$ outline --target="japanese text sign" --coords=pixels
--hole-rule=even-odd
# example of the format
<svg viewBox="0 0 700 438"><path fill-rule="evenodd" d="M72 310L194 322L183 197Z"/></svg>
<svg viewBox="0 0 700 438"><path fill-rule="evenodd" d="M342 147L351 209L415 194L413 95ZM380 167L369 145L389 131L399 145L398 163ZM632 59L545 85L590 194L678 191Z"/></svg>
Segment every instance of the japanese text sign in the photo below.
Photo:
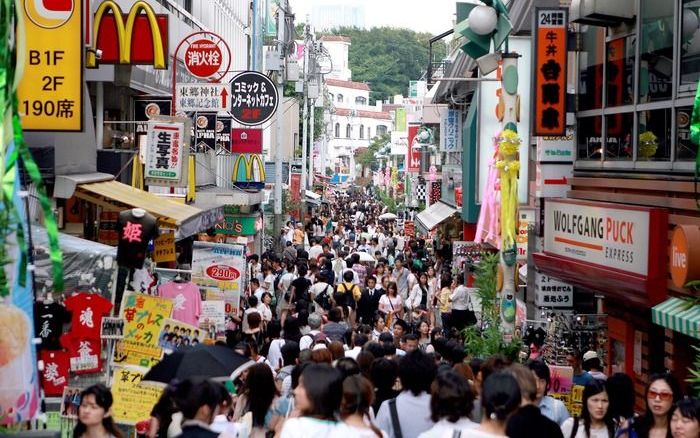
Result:
<svg viewBox="0 0 700 438"><path fill-rule="evenodd" d="M134 425L139 422L149 419L150 412L159 399L163 390L163 385L154 383L144 383L142 380L147 370L136 367L115 367L112 380L111 389L113 397L112 413L116 422L120 424Z"/></svg>
<svg viewBox="0 0 700 438"><path fill-rule="evenodd" d="M406 162L406 167L405 165L406 172L420 172L421 156L421 150L414 147L414 140L417 134L419 127L416 123L408 126L408 146Z"/></svg>
<svg viewBox="0 0 700 438"><path fill-rule="evenodd" d="M240 291L244 283L246 270L246 262L245 247L241 245L205 242L195 242L193 248L192 271L192 281L199 286L208 287L215 287L223 290Z"/></svg>
<svg viewBox="0 0 700 438"><path fill-rule="evenodd" d="M217 43L217 42L206 39L199 39L190 43L185 52L185 66L190 73L195 76L201 78L207 78L218 72L222 65L223 59L223 54Z"/></svg>
<svg viewBox="0 0 700 438"><path fill-rule="evenodd" d="M545 274L537 272L535 279L535 305L539 307L556 308L569 308L573 307L573 286L567 283L562 282Z"/></svg>
<svg viewBox="0 0 700 438"><path fill-rule="evenodd" d="M82 1L75 0L52 3L51 8L44 6L45 2L33 0L19 1L17 10L23 23L27 43L22 46L25 53L18 59L25 59L24 70L18 89L19 107L23 130L28 131L81 131L83 127L82 100L83 93L82 66Z"/></svg>
<svg viewBox="0 0 700 438"><path fill-rule="evenodd" d="M566 127L566 96L567 74L567 36L568 12L566 8L537 8L535 16L535 33L536 59L534 65L535 71L534 110L533 135L542 136L565 135Z"/></svg>
<svg viewBox="0 0 700 438"><path fill-rule="evenodd" d="M183 118L177 118L161 116L154 120L149 121L148 126L145 160L145 171L144 176L149 184L157 185L182 186L187 185L187 158L189 154L190 136L188 127L189 123L185 122Z"/></svg>
<svg viewBox="0 0 700 438"><path fill-rule="evenodd" d="M235 121L241 124L250 126L262 124L271 118L276 111L278 106L278 93L275 84L266 76L258 72L252 71L247 71L239 74L234 77L231 82L232 89L231 102L231 113Z"/></svg>
<svg viewBox="0 0 700 438"><path fill-rule="evenodd" d="M262 129L244 128L232 128L231 152L237 153L262 154L262 144L263 138Z"/></svg>
<svg viewBox="0 0 700 438"><path fill-rule="evenodd" d="M170 300L137 293L129 291L125 292L121 307L121 317L125 320L123 338L119 355L114 361L124 365L135 365L149 367L158 362L162 356L162 350L158 345L159 338L166 319L171 315L173 304Z"/></svg>
<svg viewBox="0 0 700 438"><path fill-rule="evenodd" d="M154 242L153 261L157 263L166 262L172 262L176 261L175 235L173 231L159 235Z"/></svg>
<svg viewBox="0 0 700 438"><path fill-rule="evenodd" d="M231 85L219 83L178 83L176 86L176 110L184 112L210 112L231 111Z"/></svg>
<svg viewBox="0 0 700 438"><path fill-rule="evenodd" d="M460 113L461 112L455 109L447 109L442 116L440 126L440 150L444 152L456 152L462 150L461 139L461 130L462 126Z"/></svg>

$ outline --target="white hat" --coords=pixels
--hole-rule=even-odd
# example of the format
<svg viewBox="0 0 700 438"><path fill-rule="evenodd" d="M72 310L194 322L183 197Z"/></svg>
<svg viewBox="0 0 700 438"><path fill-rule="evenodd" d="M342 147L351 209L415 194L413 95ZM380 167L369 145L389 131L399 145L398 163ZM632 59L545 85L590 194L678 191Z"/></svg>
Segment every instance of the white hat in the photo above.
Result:
<svg viewBox="0 0 700 438"><path fill-rule="evenodd" d="M583 361L585 362L589 360L596 359L598 359L598 355L596 351L589 350L591 351L587 351L583 356Z"/></svg>

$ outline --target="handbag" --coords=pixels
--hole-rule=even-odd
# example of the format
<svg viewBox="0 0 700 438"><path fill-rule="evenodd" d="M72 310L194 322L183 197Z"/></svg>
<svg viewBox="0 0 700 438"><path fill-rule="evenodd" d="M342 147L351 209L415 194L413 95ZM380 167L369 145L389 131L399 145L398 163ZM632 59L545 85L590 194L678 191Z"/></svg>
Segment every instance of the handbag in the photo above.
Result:
<svg viewBox="0 0 700 438"><path fill-rule="evenodd" d="M468 305L468 309L465 311L464 316L464 322L466 326L472 326L476 324L477 320L475 312L473 309L472 301L470 296L468 292L467 291Z"/></svg>

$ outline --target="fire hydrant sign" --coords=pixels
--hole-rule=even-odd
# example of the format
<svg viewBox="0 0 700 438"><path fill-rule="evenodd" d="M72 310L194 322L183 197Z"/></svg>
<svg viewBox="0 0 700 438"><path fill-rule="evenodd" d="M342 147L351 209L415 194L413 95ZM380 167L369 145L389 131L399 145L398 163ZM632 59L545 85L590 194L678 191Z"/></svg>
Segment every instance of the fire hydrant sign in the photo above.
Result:
<svg viewBox="0 0 700 438"><path fill-rule="evenodd" d="M177 111L188 112L218 112L231 110L231 84L223 83L181 83L176 85L176 107Z"/></svg>
<svg viewBox="0 0 700 438"><path fill-rule="evenodd" d="M222 52L216 42L206 39L198 39L189 45L185 53L185 66L190 73L195 76L201 78L207 78L217 73L221 67L223 60Z"/></svg>
<svg viewBox="0 0 700 438"><path fill-rule="evenodd" d="M152 120L148 124L145 160L145 171L144 175L148 183L176 186L186 183L186 173L187 165L186 161L189 149L189 141L186 137L186 123L178 121Z"/></svg>
<svg viewBox="0 0 700 438"><path fill-rule="evenodd" d="M235 76L231 81L232 89L232 108L231 113L235 121L241 124L250 126L262 124L271 118L276 111L278 106L278 93L275 84L266 76L258 72L252 71L246 71Z"/></svg>
<svg viewBox="0 0 700 438"><path fill-rule="evenodd" d="M31 0L23 0L17 3L18 7L19 19L23 21L26 42L24 46L24 72L18 88L19 109L23 130L28 131L82 131L82 94L83 90L82 71L82 6L84 2L78 0L55 2Z"/></svg>

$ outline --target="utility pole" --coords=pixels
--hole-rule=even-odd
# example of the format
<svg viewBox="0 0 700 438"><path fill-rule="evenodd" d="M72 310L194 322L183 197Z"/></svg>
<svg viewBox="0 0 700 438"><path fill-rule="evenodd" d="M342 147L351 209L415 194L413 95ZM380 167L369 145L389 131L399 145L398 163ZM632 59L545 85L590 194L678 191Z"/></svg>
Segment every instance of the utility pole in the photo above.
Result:
<svg viewBox="0 0 700 438"><path fill-rule="evenodd" d="M308 183L309 189L313 189L314 179L314 135L315 113L315 106L316 98L313 98L310 103L311 113L310 117L309 138L309 185ZM312 63L311 66L313 80L314 84L317 84L315 72L315 65L316 59L315 54L311 58Z"/></svg>
<svg viewBox="0 0 700 438"><path fill-rule="evenodd" d="M276 115L275 175L274 198L274 209L275 217L273 241L278 241L283 219L282 214L282 164L283 156L282 152L283 138L282 140L283 131L282 127L283 121L283 105L279 105ZM281 65L277 77L277 90L279 99L284 100L284 81L286 58L285 35L285 21L287 5L287 0L280 0L277 15L277 35L279 55Z"/></svg>
<svg viewBox="0 0 700 438"><path fill-rule="evenodd" d="M301 178L302 202L305 200L304 191L307 187L307 156L308 134L308 119L309 115L308 88L309 60L309 51L310 33L309 16L307 14L304 35L303 79L303 116L302 139L302 173ZM302 218L303 216L303 208L302 210Z"/></svg>

